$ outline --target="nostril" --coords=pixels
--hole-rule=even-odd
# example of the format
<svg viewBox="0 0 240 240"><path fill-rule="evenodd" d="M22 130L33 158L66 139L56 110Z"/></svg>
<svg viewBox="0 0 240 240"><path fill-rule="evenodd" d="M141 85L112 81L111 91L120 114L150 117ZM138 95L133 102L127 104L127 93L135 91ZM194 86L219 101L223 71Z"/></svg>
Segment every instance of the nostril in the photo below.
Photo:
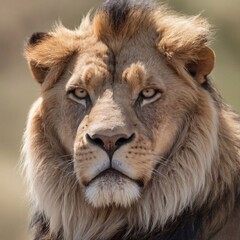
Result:
<svg viewBox="0 0 240 240"><path fill-rule="evenodd" d="M86 137L88 141L101 147L102 148L104 148L104 143L102 139L98 138L93 138L89 136L91 135L87 134L86 133Z"/></svg>
<svg viewBox="0 0 240 240"><path fill-rule="evenodd" d="M136 134L132 134L129 138L122 137L120 138L116 141L115 146L118 148L125 144L129 143L130 142L134 139L135 135Z"/></svg>
<svg viewBox="0 0 240 240"><path fill-rule="evenodd" d="M123 145L123 143L124 145L127 140L126 138L121 138L117 140L115 144L118 148L119 147Z"/></svg>
<svg viewBox="0 0 240 240"><path fill-rule="evenodd" d="M97 138L93 139L93 140L95 144L100 146L103 147L104 147L104 143L100 138Z"/></svg>
<svg viewBox="0 0 240 240"><path fill-rule="evenodd" d="M135 134L133 134L129 137L124 134L118 134L111 136L109 136L97 134L92 135L86 134L86 137L87 141L91 143L96 145L106 151L110 158L112 158L113 153L119 148L124 145L130 142L135 138Z"/></svg>

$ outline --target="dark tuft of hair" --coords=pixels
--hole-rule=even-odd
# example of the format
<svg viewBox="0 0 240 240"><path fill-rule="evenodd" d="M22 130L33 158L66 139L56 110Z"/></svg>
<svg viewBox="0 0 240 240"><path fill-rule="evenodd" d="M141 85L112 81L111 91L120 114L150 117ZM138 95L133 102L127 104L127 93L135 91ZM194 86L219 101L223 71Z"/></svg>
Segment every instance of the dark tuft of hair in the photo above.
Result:
<svg viewBox="0 0 240 240"><path fill-rule="evenodd" d="M109 0L103 4L102 9L104 11L108 14L111 20L112 25L114 29L118 28L125 20L126 19L130 9L129 1L125 0Z"/></svg>
<svg viewBox="0 0 240 240"><path fill-rule="evenodd" d="M29 40L29 44L31 45L35 45L39 43L45 38L49 36L49 35L48 33L40 32L36 32L38 33L33 33Z"/></svg>
<svg viewBox="0 0 240 240"><path fill-rule="evenodd" d="M152 5L152 1L150 0L107 0L102 6L101 10L107 13L110 17L112 25L113 28L116 29L125 21L129 13L132 8L144 8L150 5Z"/></svg>

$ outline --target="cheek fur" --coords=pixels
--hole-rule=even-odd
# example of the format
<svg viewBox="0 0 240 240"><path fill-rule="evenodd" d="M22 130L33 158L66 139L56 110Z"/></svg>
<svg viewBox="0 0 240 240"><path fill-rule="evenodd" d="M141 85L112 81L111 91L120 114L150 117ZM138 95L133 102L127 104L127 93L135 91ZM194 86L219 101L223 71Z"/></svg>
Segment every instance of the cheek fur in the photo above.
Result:
<svg viewBox="0 0 240 240"><path fill-rule="evenodd" d="M159 126L161 123L163 114L161 113L164 112L160 109L160 105L156 103L153 103L150 107L150 104L143 107L136 110L136 114L138 119L141 123L146 133L149 137L150 138L152 138L155 131Z"/></svg>

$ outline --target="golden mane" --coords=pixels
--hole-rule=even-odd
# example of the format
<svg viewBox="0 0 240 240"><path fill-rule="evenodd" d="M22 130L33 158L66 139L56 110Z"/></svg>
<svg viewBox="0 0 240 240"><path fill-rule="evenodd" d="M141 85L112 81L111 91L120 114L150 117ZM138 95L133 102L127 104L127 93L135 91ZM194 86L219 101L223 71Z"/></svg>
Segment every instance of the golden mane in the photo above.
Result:
<svg viewBox="0 0 240 240"><path fill-rule="evenodd" d="M166 6L146 4L141 1L128 0L114 1L110 0L105 3L92 18L88 15L77 30L71 31L59 25L51 32L34 34L26 47L25 55L34 77L42 84L41 96L31 109L25 134L23 151L25 171L35 214L32 221L32 227L35 231L35 239L47 240L136 239L167 239L175 234L179 234L179 239L190 240L223 239L229 226L232 225L231 233L234 240L238 237L235 226L240 218L239 204L240 184L240 129L239 116L224 104L208 77L214 65L214 52L208 47L212 34L208 22L200 16L190 17L181 16L169 10ZM106 149L103 137L90 137L90 125L94 125L96 131L98 124L106 121L105 132L125 126L124 134L119 134L116 144L125 145L138 139L129 150L124 150L121 156L125 165L130 157L137 162L128 162L129 170L132 164L142 175L135 184L122 180L119 188L114 188L113 183L107 183L109 188L119 191L119 195L112 192L108 193L102 183L90 182L81 170L104 153L100 149ZM88 103L71 95L75 102L81 103L77 107L65 97L77 87L84 90L77 94L86 94L85 89L93 88L92 92L102 91L91 110L87 109ZM149 163L142 157L152 152L151 157L159 161L148 175ZM133 96L142 85L139 96L134 103L125 104L129 90ZM129 107L139 105L142 112L136 113L136 117L130 120ZM115 93L110 87L104 93L102 89L109 80L111 85L119 84ZM139 97L150 94L156 85L161 89L140 103ZM156 109L150 106L146 111L146 107L158 100L167 102ZM164 136L166 140L161 143L165 151L159 155L159 136ZM126 136L126 129L141 126L132 134ZM152 84L154 78L163 78L163 81L156 81ZM89 128L89 132L84 136L80 135ZM142 44L138 49L132 50L137 44ZM119 82L115 79L118 75L122 77ZM115 102L121 92L120 102ZM136 124L131 124L138 119L143 119ZM159 124L165 124L166 128L161 128ZM142 50L142 55L134 55ZM150 81L152 85L144 88ZM105 196L106 204L102 203ZM96 151L96 145L101 146ZM121 184L127 187L121 189ZM102 192L95 189L102 188Z"/></svg>

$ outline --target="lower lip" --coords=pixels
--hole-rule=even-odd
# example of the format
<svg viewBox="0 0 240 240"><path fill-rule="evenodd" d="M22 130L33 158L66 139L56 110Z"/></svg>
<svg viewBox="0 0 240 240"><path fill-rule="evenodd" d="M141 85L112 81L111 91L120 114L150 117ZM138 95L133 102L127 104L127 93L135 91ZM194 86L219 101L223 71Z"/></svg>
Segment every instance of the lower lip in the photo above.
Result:
<svg viewBox="0 0 240 240"><path fill-rule="evenodd" d="M140 188L144 187L144 182L141 180L135 180L120 172L114 169L110 168L111 169L107 169L102 172L89 181L90 182L84 183L85 188L86 187L88 187L92 182L101 177L108 175L116 175L118 177L122 177L130 180L136 183Z"/></svg>

